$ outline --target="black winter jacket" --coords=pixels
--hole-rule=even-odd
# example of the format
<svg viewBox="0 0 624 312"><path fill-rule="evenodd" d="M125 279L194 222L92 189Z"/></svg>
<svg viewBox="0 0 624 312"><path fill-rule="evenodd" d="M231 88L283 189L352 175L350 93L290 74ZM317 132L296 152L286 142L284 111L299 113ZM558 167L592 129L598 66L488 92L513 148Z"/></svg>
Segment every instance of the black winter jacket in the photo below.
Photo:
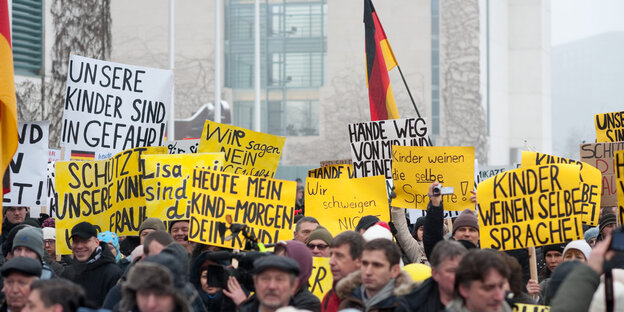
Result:
<svg viewBox="0 0 624 312"><path fill-rule="evenodd" d="M396 312L410 311L425 312L429 311L434 312L445 310L445 306L441 303L438 286L437 282L431 278L428 278L417 288L413 290L408 294L397 299L398 305Z"/></svg>
<svg viewBox="0 0 624 312"><path fill-rule="evenodd" d="M123 273L116 264L115 260L106 243L100 242L100 246L96 249L87 262L79 262L75 260L68 266L64 270L62 277L70 280L78 284L84 288L86 292L86 297L89 302L97 307L101 307L104 299L109 290L115 285ZM100 257L93 261L96 257L99 252Z"/></svg>

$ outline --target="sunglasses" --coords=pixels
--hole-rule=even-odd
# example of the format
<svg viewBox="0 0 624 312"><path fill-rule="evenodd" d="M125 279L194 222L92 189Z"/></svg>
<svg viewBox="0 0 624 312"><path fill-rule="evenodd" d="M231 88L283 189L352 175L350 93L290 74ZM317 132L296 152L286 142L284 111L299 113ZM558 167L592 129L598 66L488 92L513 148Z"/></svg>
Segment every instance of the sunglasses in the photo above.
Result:
<svg viewBox="0 0 624 312"><path fill-rule="evenodd" d="M311 250L315 250L313 249L318 248L320 250L324 250L328 248L330 246L326 244L307 244L307 247Z"/></svg>

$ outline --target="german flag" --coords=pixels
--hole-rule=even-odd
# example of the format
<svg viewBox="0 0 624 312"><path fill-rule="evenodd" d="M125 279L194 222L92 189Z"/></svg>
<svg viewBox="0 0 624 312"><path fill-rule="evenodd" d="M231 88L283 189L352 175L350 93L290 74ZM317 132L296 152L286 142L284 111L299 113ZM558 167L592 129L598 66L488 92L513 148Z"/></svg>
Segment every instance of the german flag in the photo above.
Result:
<svg viewBox="0 0 624 312"><path fill-rule="evenodd" d="M71 150L71 154L70 159L73 160L94 160L95 158L95 152L93 151L72 150Z"/></svg>
<svg viewBox="0 0 624 312"><path fill-rule="evenodd" d="M370 104L371 120L377 120L396 119L400 118L398 112L387 72L397 66L397 62L390 46L383 28L379 20L371 0L364 0L365 47L366 51L367 83Z"/></svg>
<svg viewBox="0 0 624 312"><path fill-rule="evenodd" d="M0 176L4 177L8 182L8 177L5 172L16 151L18 144L17 118L16 107L16 97L15 90L13 60L11 44L10 24L8 4L8 0L0 0L0 172ZM10 191L5 188L3 182L3 193ZM2 204L0 201L0 209Z"/></svg>

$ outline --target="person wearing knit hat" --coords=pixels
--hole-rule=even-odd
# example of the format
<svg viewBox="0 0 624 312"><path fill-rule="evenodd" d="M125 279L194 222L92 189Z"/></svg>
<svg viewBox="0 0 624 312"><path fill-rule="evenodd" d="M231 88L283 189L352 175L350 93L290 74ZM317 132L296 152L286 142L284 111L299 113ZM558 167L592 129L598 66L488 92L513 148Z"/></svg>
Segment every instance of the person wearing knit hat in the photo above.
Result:
<svg viewBox="0 0 624 312"><path fill-rule="evenodd" d="M584 238L587 243L593 248L595 245L599 234L599 230L597 227L593 227L584 232Z"/></svg>
<svg viewBox="0 0 624 312"><path fill-rule="evenodd" d="M466 209L461 212L454 222L453 225L452 237L456 240L465 240L470 242L476 246L478 246L479 240L479 226L477 217L474 211L470 209Z"/></svg>
<svg viewBox="0 0 624 312"><path fill-rule="evenodd" d="M563 252L563 262L569 261L578 260L584 263L587 263L591 252L591 248L588 243L584 240L576 240L567 244Z"/></svg>
<svg viewBox="0 0 624 312"><path fill-rule="evenodd" d="M366 230L362 236L366 242L379 238L383 238L387 239L391 241L393 240L393 236L389 228L388 227L387 223L383 222L379 222L374 225L370 227Z"/></svg>
<svg viewBox="0 0 624 312"><path fill-rule="evenodd" d="M330 232L326 228L319 226L314 230L312 231L306 240L306 244L307 246L315 257L329 257L329 247L333 238Z"/></svg>
<svg viewBox="0 0 624 312"><path fill-rule="evenodd" d="M599 220L599 232L600 238L597 240L601 240L610 235L613 230L616 229L617 225L617 219L615 214L609 213L605 213L607 214L602 215Z"/></svg>
<svg viewBox="0 0 624 312"><path fill-rule="evenodd" d="M413 236L417 241L421 241L423 240L424 226L426 218L423 216L417 219L414 227L414 231Z"/></svg>
<svg viewBox="0 0 624 312"><path fill-rule="evenodd" d="M139 232L140 244L142 245L144 242L146 236L150 233L157 230L163 231L167 231L166 230L164 223L160 219L151 217L153 218L146 218L141 224L139 228Z"/></svg>
<svg viewBox="0 0 624 312"><path fill-rule="evenodd" d="M120 253L119 249L119 239L116 233L115 233L108 231L103 231L105 232L100 232L97 236L98 240L107 244L109 248L109 249L115 258L115 261L117 264L122 257L121 251Z"/></svg>
<svg viewBox="0 0 624 312"><path fill-rule="evenodd" d="M17 232L13 241L12 251L13 257L27 257L38 261L42 266L42 272L40 278L43 279L50 279L55 275L50 267L43 261L44 255L44 247L42 229L28 226Z"/></svg>
<svg viewBox="0 0 624 312"><path fill-rule="evenodd" d="M376 224L376 223L380 221L380 219L376 216L370 215L366 215L360 219L354 231L359 233L362 234L369 228Z"/></svg>

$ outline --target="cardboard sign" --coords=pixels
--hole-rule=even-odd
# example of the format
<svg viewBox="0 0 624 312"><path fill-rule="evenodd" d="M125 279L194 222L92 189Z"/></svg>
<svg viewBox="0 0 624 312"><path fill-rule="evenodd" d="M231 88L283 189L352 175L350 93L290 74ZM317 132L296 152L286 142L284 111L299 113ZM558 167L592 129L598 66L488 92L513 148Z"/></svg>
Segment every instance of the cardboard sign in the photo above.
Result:
<svg viewBox="0 0 624 312"><path fill-rule="evenodd" d="M309 170L308 173L308 177L318 178L323 179L328 179L351 178L355 178L355 174L353 170L353 166L350 164L347 165L343 164L339 164L335 165L331 165Z"/></svg>
<svg viewBox="0 0 624 312"><path fill-rule="evenodd" d="M199 144L199 139L190 139L188 140L183 140L167 141L167 147L170 154L188 154L197 153Z"/></svg>
<svg viewBox="0 0 624 312"><path fill-rule="evenodd" d="M361 217L368 215L375 215L382 221L388 222L390 220L385 178L382 176L369 177L352 179L325 179L307 178L305 198L306 215L314 217L334 236L348 230L354 230Z"/></svg>
<svg viewBox="0 0 624 312"><path fill-rule="evenodd" d="M516 303L512 308L512 312L549 312L550 310L550 306L528 304Z"/></svg>
<svg viewBox="0 0 624 312"><path fill-rule="evenodd" d="M600 189L602 180L602 176L599 170L589 164L576 160L569 159L556 156L529 151L522 151L522 167L529 166L551 164L576 164L580 166L580 175L582 196L581 208L583 211L583 222L594 227L598 225L600 209Z"/></svg>
<svg viewBox="0 0 624 312"><path fill-rule="evenodd" d="M47 201L46 192L47 173L48 147L49 121L34 121L32 122L18 122L18 147L9 165L10 175L10 193L4 194L3 201L3 206L45 206Z"/></svg>
<svg viewBox="0 0 624 312"><path fill-rule="evenodd" d="M286 138L258 132L234 126L222 124L207 120L205 124L199 144L198 152L203 153L221 152L225 153L225 163L223 171L240 175L259 176L267 178L273 178L280 160Z"/></svg>
<svg viewBox="0 0 624 312"><path fill-rule="evenodd" d="M142 181L145 170L144 165L140 160L140 156L144 153L166 153L166 147L140 147L119 153L109 159L97 161L62 161L56 163L55 187L58 193L59 206L56 212L57 244L57 254L67 254L71 253L69 245L70 231L79 222L86 221L94 225L99 231L111 231L121 236L126 235L137 235L139 227L147 215Z"/></svg>
<svg viewBox="0 0 624 312"><path fill-rule="evenodd" d="M332 288L333 284L333 277L329 263L330 257L313 257L313 267L312 272L309 278L309 290L322 301L326 293Z"/></svg>
<svg viewBox="0 0 624 312"><path fill-rule="evenodd" d="M365 177L383 175L388 179L392 179L391 173L392 151L392 145L409 146L432 146L428 136L428 131L425 119L421 118L409 118L405 119L383 120L351 124L348 127L353 165L356 177Z"/></svg>
<svg viewBox="0 0 624 312"><path fill-rule="evenodd" d="M582 161L598 169L602 175L601 198L600 202L602 207L613 207L618 205L617 198L617 187L615 177L615 171L613 166L614 162L614 153L619 150L624 150L624 142L615 142L611 143L596 143L580 144L580 157Z"/></svg>
<svg viewBox="0 0 624 312"><path fill-rule="evenodd" d="M624 141L624 110L619 112L614 112L599 114L595 114L595 120L596 134L597 142L615 142Z"/></svg>
<svg viewBox="0 0 624 312"><path fill-rule="evenodd" d="M199 154L186 154L172 155L168 154L152 155L143 155L142 158L145 162L146 171L143 180L143 184L148 217L154 217L164 220L175 220L184 219L188 220L190 217L189 201L186 195L186 191L189 180L195 167L220 171L224 161L224 157L223 153L201 153Z"/></svg>
<svg viewBox="0 0 624 312"><path fill-rule="evenodd" d="M618 210L620 224L624 218L624 151L618 151L615 153L614 166L615 171L617 186Z"/></svg>
<svg viewBox="0 0 624 312"><path fill-rule="evenodd" d="M240 175L217 171L195 168L187 187L187 196L189 201L190 221L189 240L200 243L231 248L242 248L246 242L242 232L233 231L237 227L245 226L249 237L253 237L264 244L275 244L280 240L291 239L293 231L294 208L296 197L296 182L252 176ZM225 239L232 235L230 240Z"/></svg>
<svg viewBox="0 0 624 312"><path fill-rule="evenodd" d="M582 221L580 178L580 166L567 164L552 164L547 165L523 167L499 174L479 184L477 193L480 241L481 248L491 248L501 250L509 250L542 246L566 242L583 238Z"/></svg>
<svg viewBox="0 0 624 312"><path fill-rule="evenodd" d="M442 196L444 210L458 211L474 208L470 198L474 183L474 147L415 147L393 146L392 155L392 175L396 196L392 201L392 206L396 207L426 210L429 199L427 194L431 183L437 181L444 187L454 187L454 194Z"/></svg>
<svg viewBox="0 0 624 312"><path fill-rule="evenodd" d="M322 161L320 162L320 166L323 167L333 165L337 165L341 164L348 165L352 165L352 160L350 159L344 159L342 160L334 160Z"/></svg>
<svg viewBox="0 0 624 312"><path fill-rule="evenodd" d="M162 145L167 119L167 111L170 105L173 83L173 71L108 62L71 54L68 67L67 90L64 106L60 146L76 152L76 157L99 160L108 158L119 152L136 147L157 146Z"/></svg>

